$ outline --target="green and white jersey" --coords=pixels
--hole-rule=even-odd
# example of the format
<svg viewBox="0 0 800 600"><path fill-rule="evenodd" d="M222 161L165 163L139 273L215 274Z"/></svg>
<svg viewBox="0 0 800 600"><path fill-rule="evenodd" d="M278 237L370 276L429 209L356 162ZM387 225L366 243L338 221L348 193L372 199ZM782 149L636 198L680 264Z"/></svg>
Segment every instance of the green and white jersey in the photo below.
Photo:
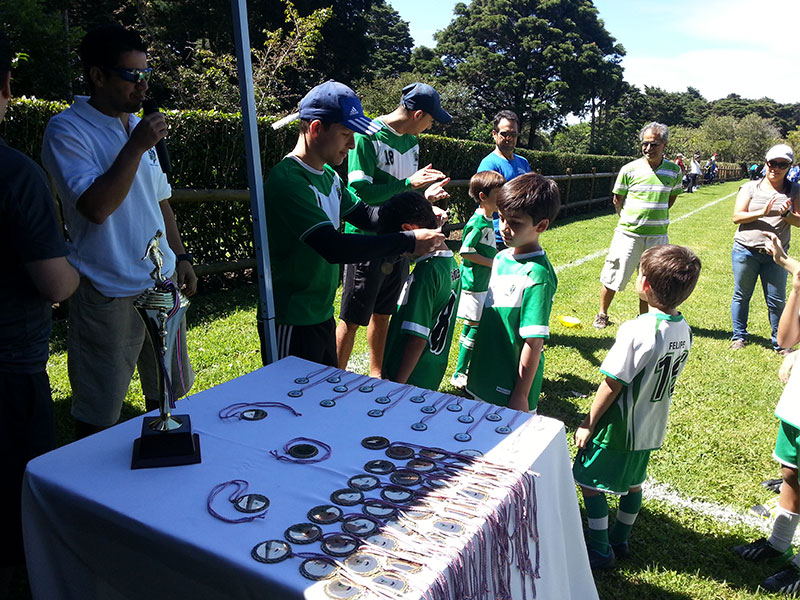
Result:
<svg viewBox="0 0 800 600"><path fill-rule="evenodd" d="M664 439L671 400L676 380L685 366L692 342L691 330L682 315L671 316L661 312L648 312L620 326L615 342L599 369L603 374L622 383L623 387L619 395L598 422L593 440L599 446L615 450L640 451L660 448Z"/></svg>
<svg viewBox="0 0 800 600"><path fill-rule="evenodd" d="M276 318L277 324L300 325L314 325L325 321L333 315L333 302L339 279L339 265L330 264L304 241L309 234L322 226L331 225L338 230L341 220L356 207L359 200L344 184L336 172L327 164L320 172L289 154L271 170L265 184L266 225L268 234Z"/></svg>
<svg viewBox="0 0 800 600"><path fill-rule="evenodd" d="M618 228L637 235L666 235L669 223L669 198L680 193L682 189L682 175L679 165L664 159L654 172L644 157L624 165L618 174L612 193L626 197L620 216Z"/></svg>
<svg viewBox="0 0 800 600"><path fill-rule="evenodd" d="M492 220L488 218L478 209L472 216L464 227L460 253L475 253L487 258L494 258L497 252ZM462 256L461 276L462 280L462 289L474 292L487 292L492 268L477 264Z"/></svg>
<svg viewBox="0 0 800 600"><path fill-rule="evenodd" d="M390 320L382 369L383 377L393 379L399 368L409 335L422 337L428 342L407 383L423 388L437 390L447 367L461 286L460 272L452 252L442 250L419 258L399 297L397 309Z"/></svg>
<svg viewBox="0 0 800 600"><path fill-rule="evenodd" d="M519 255L514 255L512 247L497 254L494 260L487 296L474 346L467 386L467 391L482 400L506 407L518 378L518 367L523 346L527 338L549 338L549 322L552 305L557 286L557 279L554 269L543 250ZM529 408L536 409L543 375L544 357L542 353L537 374L529 394Z"/></svg>
<svg viewBox="0 0 800 600"><path fill-rule="evenodd" d="M368 135L355 133L355 148L348 153L348 187L356 193L361 200L370 205L379 206L395 194L412 188L407 178L418 170L419 154L418 138L410 134L400 134L378 119L383 126L378 132ZM345 233L366 233L351 225L346 223Z"/></svg>

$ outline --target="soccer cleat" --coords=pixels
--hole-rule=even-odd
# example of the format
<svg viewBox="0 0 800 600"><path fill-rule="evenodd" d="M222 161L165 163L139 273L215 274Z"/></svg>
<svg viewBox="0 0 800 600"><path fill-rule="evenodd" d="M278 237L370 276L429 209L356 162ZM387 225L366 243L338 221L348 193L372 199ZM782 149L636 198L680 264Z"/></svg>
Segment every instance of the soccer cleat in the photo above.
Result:
<svg viewBox="0 0 800 600"><path fill-rule="evenodd" d="M736 546L733 549L734 552L746 560L752 561L773 560L778 559L782 560L791 558L793 553L791 547L784 551L780 551L771 546L766 538L761 538L749 544Z"/></svg>
<svg viewBox="0 0 800 600"><path fill-rule="evenodd" d="M800 570L794 563L790 563L788 566L762 581L761 587L768 591L795 595L800 589Z"/></svg>
<svg viewBox="0 0 800 600"><path fill-rule="evenodd" d="M457 372L455 372L452 377L450 381L451 385L457 389L463 389L466 387L468 378L466 374Z"/></svg>
<svg viewBox="0 0 800 600"><path fill-rule="evenodd" d="M599 313L594 317L593 323L593 327L599 329L603 329L607 327L612 324L607 314Z"/></svg>
<svg viewBox="0 0 800 600"><path fill-rule="evenodd" d="M779 495L782 482L782 478L778 478L776 479L770 479L762 481L761 485L767 489Z"/></svg>
<svg viewBox="0 0 800 600"><path fill-rule="evenodd" d="M628 559L631 555L630 547L628 541L624 541L617 543L611 543L611 547L616 558L619 559Z"/></svg>
<svg viewBox="0 0 800 600"><path fill-rule="evenodd" d="M614 550L610 548L608 554L602 554L598 551L588 546L587 549L591 570L607 570L613 568L615 565L615 559Z"/></svg>

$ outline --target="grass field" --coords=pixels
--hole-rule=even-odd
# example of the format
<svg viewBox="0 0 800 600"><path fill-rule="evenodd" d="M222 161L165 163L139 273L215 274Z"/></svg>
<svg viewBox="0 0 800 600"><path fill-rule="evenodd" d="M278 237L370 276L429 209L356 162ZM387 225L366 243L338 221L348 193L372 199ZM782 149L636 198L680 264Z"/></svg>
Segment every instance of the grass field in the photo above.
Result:
<svg viewBox="0 0 800 600"><path fill-rule="evenodd" d="M670 241L692 247L704 264L697 290L681 309L694 331L694 342L689 361L676 387L668 433L663 449L653 454L643 509L635 525L631 541L634 557L596 579L601 599L736 599L765 597L756 587L771 570L745 563L730 553L730 547L761 535L758 529L739 520L725 521L709 513L744 514L750 506L772 498L758 483L779 473L771 457L777 422L772 413L782 388L776 375L782 358L770 350L767 313L759 291L750 306L750 345L737 353L730 352L730 301L733 288L730 257L734 228L730 217L738 182L699 188L698 193L680 196L671 212ZM579 259L607 249L617 217L608 210L561 220L542 236L542 244L559 272L559 286L555 301L540 413L563 420L571 434L587 409L600 379L598 368L613 340L618 326L597 332L590 324L598 305L601 256L580 263ZM256 293L254 285L197 296L189 312L189 349L197 374L194 391L199 391L248 372L260 366L255 320ZM60 443L72 440L69 412L70 392L67 374L63 324L56 327L49 368L58 415ZM634 317L639 303L632 287L617 295L610 312L615 324ZM124 411L124 418L144 412L143 400L134 380ZM350 366L363 372L366 367L366 344L360 333ZM560 314L575 315L585 323L582 329L565 329L554 318ZM458 324L448 372L442 390L453 391L448 384L457 351Z"/></svg>

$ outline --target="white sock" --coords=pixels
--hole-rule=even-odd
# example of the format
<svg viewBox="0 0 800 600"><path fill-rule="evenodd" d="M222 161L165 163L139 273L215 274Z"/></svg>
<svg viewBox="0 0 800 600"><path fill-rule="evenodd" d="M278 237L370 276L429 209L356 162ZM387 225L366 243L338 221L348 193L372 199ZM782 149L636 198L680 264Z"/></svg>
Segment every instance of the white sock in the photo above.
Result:
<svg viewBox="0 0 800 600"><path fill-rule="evenodd" d="M769 544L778 551L786 551L791 545L792 539L800 518L799 514L793 513L779 506L776 508L776 515L771 535L768 540Z"/></svg>

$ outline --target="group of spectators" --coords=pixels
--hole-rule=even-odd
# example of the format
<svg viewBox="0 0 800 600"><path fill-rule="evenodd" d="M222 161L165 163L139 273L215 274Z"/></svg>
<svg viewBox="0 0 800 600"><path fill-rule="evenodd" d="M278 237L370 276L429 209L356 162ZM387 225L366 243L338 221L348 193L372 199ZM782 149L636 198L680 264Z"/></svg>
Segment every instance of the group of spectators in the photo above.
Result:
<svg viewBox="0 0 800 600"><path fill-rule="evenodd" d="M433 204L447 198L447 175L430 164L420 167L418 136L434 124L452 120L435 89L420 82L404 87L396 109L373 120L366 117L354 91L332 80L313 88L299 103L299 133L294 149L272 169L264 185L279 358L291 355L346 369L358 327L367 327L371 375L436 390L445 371L456 318L463 318L458 364L451 383L481 400L523 411L536 410L543 378L544 352L557 277L539 241L561 208L556 183L532 172L526 159L514 153L521 126L513 111L500 111L493 121L494 150L482 160L469 186L477 208L464 229L459 267L440 230L447 213ZM54 447L52 401L46 373L51 305L69 296L68 369L78 438L115 424L137 365L148 410L158 407L156 371L133 300L152 284L150 266L142 257L152 237L165 233L163 269L190 296L198 283L168 201L172 192L153 146L167 135L165 117L157 111L138 118L152 72L139 34L115 25L89 31L78 47L89 92L49 121L41 157L62 205L64 232L60 228L45 176L34 162L2 144L0 167L7 185L0 194L0 238L8 284L0 293L0 410L0 446L8 458L2 475L19 491L26 461ZM619 220L601 274L600 307L593 326L610 326L609 307L637 269L641 317L624 325L601 370L606 377L575 439L580 451L573 472L583 491L589 516L588 548L593 567L606 568L628 552L627 539L639 508L649 454L662 444L674 381L686 363L692 336L677 307L693 292L701 264L689 249L668 244L669 211L680 192L684 167L663 158L670 132L664 124L648 123L640 133L642 157L622 167L612 191ZM773 229L788 248L788 226L800 223L793 209L798 189L784 180L794 154L783 145L769 150L767 178L741 188L733 219L741 225L734 249L734 342L741 339L747 304L757 276L780 288L777 275L767 273L767 241ZM0 593L22 556L19 492L5 495ZM169 368L176 398L186 394L194 378L184 343ZM11 52L5 36L0 36L0 119L9 101ZM609 534L606 493L623 494L616 524ZM346 264L338 326L333 316L340 264ZM782 302L769 300L774 345ZM700 171L696 156L689 168L691 192ZM333 169L348 159L347 183Z"/></svg>

